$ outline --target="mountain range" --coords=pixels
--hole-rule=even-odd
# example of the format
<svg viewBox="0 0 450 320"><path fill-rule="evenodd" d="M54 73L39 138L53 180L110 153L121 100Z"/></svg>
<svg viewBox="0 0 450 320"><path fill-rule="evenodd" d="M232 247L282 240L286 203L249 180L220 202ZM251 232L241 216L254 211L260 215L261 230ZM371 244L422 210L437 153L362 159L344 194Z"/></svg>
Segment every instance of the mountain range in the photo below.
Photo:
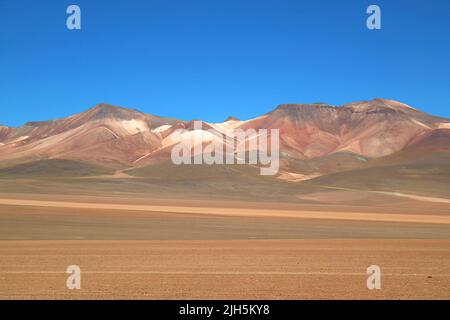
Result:
<svg viewBox="0 0 450 320"><path fill-rule="evenodd" d="M291 182L320 181L331 179L328 184L344 179L339 174L345 173L345 179L356 174L357 179L368 180L367 171L376 168L397 168L394 173L410 167L420 167L419 176L426 172L446 176L450 161L450 119L427 114L398 101L377 98L372 100L349 103L341 106L333 106L325 103L303 104L284 104L261 116L243 121L231 117L220 123L203 122L202 130L213 129L222 134L227 129L280 129L280 170L277 178ZM58 164L65 163L58 174L65 175L71 173L75 175L109 174L138 175L147 172L157 175L150 167L170 166L170 154L172 147L182 139L174 130L187 129L190 136L198 134L194 128L193 121L189 121L146 114L139 111L105 104L100 104L84 112L65 118L47 121L29 122L19 127L0 126L0 177L4 177L56 170ZM203 134L203 144L212 140L211 135ZM419 173L410 170L411 177Z"/></svg>

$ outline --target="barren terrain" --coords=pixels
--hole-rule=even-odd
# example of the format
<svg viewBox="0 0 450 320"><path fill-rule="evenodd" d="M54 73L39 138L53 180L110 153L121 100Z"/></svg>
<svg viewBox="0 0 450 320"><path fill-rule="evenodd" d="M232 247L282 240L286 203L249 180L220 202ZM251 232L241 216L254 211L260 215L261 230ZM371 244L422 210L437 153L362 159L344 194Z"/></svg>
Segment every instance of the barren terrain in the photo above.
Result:
<svg viewBox="0 0 450 320"><path fill-rule="evenodd" d="M371 206L248 202L211 200L130 198L88 196L28 194L2 194L0 198L0 299L364 299L450 299L450 213L447 204L400 199L402 206ZM82 290L67 290L65 269L70 265L79 265L82 273ZM380 266L382 274L382 290L368 290L366 286L366 268L374 264Z"/></svg>
<svg viewBox="0 0 450 320"><path fill-rule="evenodd" d="M0 241L0 298L38 299L260 299L450 299L450 240L310 240L291 240L157 241ZM382 273L381 290L368 290L366 286L366 268L373 264L379 265ZM66 285L66 267L73 264L79 265L82 273L80 290L67 290Z"/></svg>

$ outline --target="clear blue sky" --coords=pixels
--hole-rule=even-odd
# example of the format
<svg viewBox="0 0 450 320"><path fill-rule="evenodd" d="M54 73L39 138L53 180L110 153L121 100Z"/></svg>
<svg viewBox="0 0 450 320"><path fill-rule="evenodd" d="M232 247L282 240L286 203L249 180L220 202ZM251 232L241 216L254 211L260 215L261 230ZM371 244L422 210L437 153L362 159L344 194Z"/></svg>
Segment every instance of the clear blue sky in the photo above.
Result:
<svg viewBox="0 0 450 320"><path fill-rule="evenodd" d="M265 113L282 103L326 102L336 104L379 97L399 100L429 113L450 117L450 0L391 0L387 1L283 0L76 0L67 1L0 0L0 123L17 127L27 121L59 118L83 111L101 102L137 109L149 113L186 119L200 118L210 121L221 121L230 115L245 119ZM382 30L372 32L366 28L366 8L371 4L379 4L382 10ZM80 5L82 12L82 31L69 31L66 27L66 7L71 4Z"/></svg>

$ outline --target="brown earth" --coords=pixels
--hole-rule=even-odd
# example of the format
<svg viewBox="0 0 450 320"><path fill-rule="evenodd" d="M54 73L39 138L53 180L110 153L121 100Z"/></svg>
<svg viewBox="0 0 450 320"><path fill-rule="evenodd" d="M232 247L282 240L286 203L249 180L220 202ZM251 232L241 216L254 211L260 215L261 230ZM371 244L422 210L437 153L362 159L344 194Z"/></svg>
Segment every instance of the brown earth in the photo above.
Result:
<svg viewBox="0 0 450 320"><path fill-rule="evenodd" d="M450 299L450 240L319 240L264 240L184 241L0 241L0 298L5 299L258 299ZM66 289L66 267L76 264L81 267L81 290L70 290ZM374 264L381 267L381 290L368 290L366 268Z"/></svg>
<svg viewBox="0 0 450 320"><path fill-rule="evenodd" d="M383 207L225 201L149 199L96 196L3 194L0 206L0 299L251 299L450 299L450 213L447 204L402 199L405 207ZM66 268L70 265L79 265L82 271L82 289L77 291L66 290ZM380 266L382 273L382 290L368 290L366 286L366 268L374 264Z"/></svg>
<svg viewBox="0 0 450 320"><path fill-rule="evenodd" d="M235 210L229 208L213 207L171 206L173 205L138 205L126 204L94 203L30 200L4 199L0 198L0 205L54 208L68 208L92 210L99 209L113 211L135 211L151 213L155 212L160 213L175 213L205 215L238 216L249 217L267 217L290 218L316 219L337 220L368 221L395 222L441 224L450 224L450 216L427 214L422 215L412 214L398 214L370 213L358 212L352 213L325 211L285 210L242 208Z"/></svg>

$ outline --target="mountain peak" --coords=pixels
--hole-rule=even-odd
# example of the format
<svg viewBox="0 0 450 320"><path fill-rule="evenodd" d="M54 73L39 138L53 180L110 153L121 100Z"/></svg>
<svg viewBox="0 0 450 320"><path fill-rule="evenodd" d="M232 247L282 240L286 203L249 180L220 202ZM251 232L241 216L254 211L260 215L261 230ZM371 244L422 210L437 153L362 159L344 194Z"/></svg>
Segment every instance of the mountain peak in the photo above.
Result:
<svg viewBox="0 0 450 320"><path fill-rule="evenodd" d="M395 100L393 100L382 98L374 98L374 99L366 101L359 101L346 104L344 106L362 110L380 107L387 108L394 110L398 109L409 110L417 110L412 107L408 105Z"/></svg>
<svg viewBox="0 0 450 320"><path fill-rule="evenodd" d="M291 104L281 104L275 109L279 110L298 109L309 109L325 107L334 107L326 103L318 102L317 103L313 103L297 104L289 103Z"/></svg>
<svg viewBox="0 0 450 320"><path fill-rule="evenodd" d="M111 105L106 103L100 103L95 106L84 113L89 119L94 120L108 118L113 118L120 119L129 120L136 117L142 117L146 115L138 110Z"/></svg>
<svg viewBox="0 0 450 320"><path fill-rule="evenodd" d="M126 109L118 106L116 106L106 103L100 103L96 105L91 109L102 109L106 108L107 109L119 108Z"/></svg>
<svg viewBox="0 0 450 320"><path fill-rule="evenodd" d="M122 111L129 112L137 112L141 113L138 111L133 109L129 109L124 107L117 106L105 103L99 103L89 110L95 110L98 112L102 111L103 112L124 112Z"/></svg>
<svg viewBox="0 0 450 320"><path fill-rule="evenodd" d="M272 111L267 114L271 114L286 115L296 117L300 114L314 114L321 111L326 110L335 109L336 107L330 105L325 103L311 103L307 104L284 104L278 105L278 107Z"/></svg>
<svg viewBox="0 0 450 320"><path fill-rule="evenodd" d="M408 105L395 100L388 99L382 98L375 98L371 100L366 100L353 102L344 104L343 107L350 107L357 108L362 110L377 107L385 107L393 109L398 109L396 108L404 109L417 110L412 107ZM296 104L292 103L288 104L281 104L274 110L310 110L320 108L335 108L337 107L323 102L317 102L315 103L310 103Z"/></svg>
<svg viewBox="0 0 450 320"><path fill-rule="evenodd" d="M231 121L241 121L237 118L232 116L230 116L226 118L224 122Z"/></svg>
<svg viewBox="0 0 450 320"><path fill-rule="evenodd" d="M383 98L378 97L371 100L371 101L375 102L386 103L392 102L396 100L391 100Z"/></svg>

